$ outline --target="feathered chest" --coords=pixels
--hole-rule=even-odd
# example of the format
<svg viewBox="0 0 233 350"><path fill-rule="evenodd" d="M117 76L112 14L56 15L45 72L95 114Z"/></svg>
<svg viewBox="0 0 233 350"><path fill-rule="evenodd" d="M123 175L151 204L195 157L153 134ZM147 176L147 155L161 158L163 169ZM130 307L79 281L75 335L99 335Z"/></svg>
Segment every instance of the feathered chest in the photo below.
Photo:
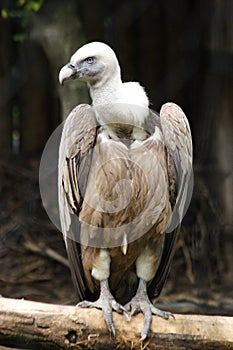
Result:
<svg viewBox="0 0 233 350"><path fill-rule="evenodd" d="M101 131L108 139L112 139L116 141L118 141L124 144L129 148L132 146L135 141L143 141L147 139L150 135L149 133L144 130L144 128L135 126L130 124L114 123L109 123L102 126Z"/></svg>
<svg viewBox="0 0 233 350"><path fill-rule="evenodd" d="M166 163L165 147L162 141L153 137L150 137L136 146L128 148L125 144L120 141L108 138L104 132L100 132L97 137L96 143L93 149L92 160L82 207L79 218L85 228L87 224L89 234L85 236L86 244L92 245L97 244L96 239L101 241L101 245L112 244L112 246L121 245L124 240L125 235L131 240L135 240L150 229L157 221L163 211L166 210L170 215L169 192Z"/></svg>
<svg viewBox="0 0 233 350"><path fill-rule="evenodd" d="M122 103L116 103L112 104L99 105L94 107L95 112L100 125L105 129L110 137L114 139L131 140L144 140L148 137L148 133L145 131L144 126L145 121L147 118L149 113L148 108L144 108L140 106Z"/></svg>

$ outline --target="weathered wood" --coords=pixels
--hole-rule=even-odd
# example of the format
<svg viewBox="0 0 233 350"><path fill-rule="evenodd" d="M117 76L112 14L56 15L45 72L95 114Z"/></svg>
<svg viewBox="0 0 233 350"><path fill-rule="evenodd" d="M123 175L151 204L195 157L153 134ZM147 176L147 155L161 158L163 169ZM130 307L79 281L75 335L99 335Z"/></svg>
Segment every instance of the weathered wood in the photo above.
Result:
<svg viewBox="0 0 233 350"><path fill-rule="evenodd" d="M92 309L82 309L71 306L55 305L22 300L10 299L0 297L0 345L13 346L18 348L35 349L100 349L185 349L233 349L233 317L190 315L182 315L176 314L175 319L171 319L167 321L157 317L153 317L151 337L142 343L139 339L143 323L143 316L140 314L132 318L130 322L126 321L123 315L114 313L113 317L117 332L116 340L111 338L107 329L100 310Z"/></svg>

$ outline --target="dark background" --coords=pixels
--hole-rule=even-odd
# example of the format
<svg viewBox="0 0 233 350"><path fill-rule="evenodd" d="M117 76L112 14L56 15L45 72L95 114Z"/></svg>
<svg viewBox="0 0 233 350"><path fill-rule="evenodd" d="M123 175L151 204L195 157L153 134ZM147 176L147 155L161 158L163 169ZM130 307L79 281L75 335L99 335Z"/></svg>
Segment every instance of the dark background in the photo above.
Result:
<svg viewBox="0 0 233 350"><path fill-rule="evenodd" d="M75 81L60 88L58 81L59 69L66 63L77 48L89 41L97 40L106 42L116 51L122 68L123 80L139 81L145 87L151 102L151 107L158 111L165 101L174 101L180 105L188 117L193 135L195 184L191 205L185 218L170 276L160 300L170 311L204 313L233 314L231 301L233 273L232 232L233 174L232 170L233 100L233 0L177 0L79 1L46 0L42 1L1 1L0 36L0 218L0 293L5 296L60 303L75 303L75 296L71 281L61 234L49 221L41 203L38 181L38 172L41 153L49 136L75 105L90 101L84 84Z"/></svg>

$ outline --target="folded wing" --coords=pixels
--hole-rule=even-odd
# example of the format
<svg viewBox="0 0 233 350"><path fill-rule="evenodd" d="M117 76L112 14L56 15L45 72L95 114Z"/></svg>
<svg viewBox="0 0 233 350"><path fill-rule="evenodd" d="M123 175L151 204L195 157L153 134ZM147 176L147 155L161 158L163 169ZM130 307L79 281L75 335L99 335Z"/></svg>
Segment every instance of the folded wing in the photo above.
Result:
<svg viewBox="0 0 233 350"><path fill-rule="evenodd" d="M60 218L62 231L67 250L73 281L77 291L79 300L84 298L86 288L82 265L79 232L80 234L79 223L77 216L81 208L82 203L91 162L92 154L92 149L95 142L97 125L95 114L91 106L83 104L73 109L65 122L60 144L59 154L58 175L58 197Z"/></svg>
<svg viewBox="0 0 233 350"><path fill-rule="evenodd" d="M170 269L171 264L175 249L175 245L180 229L181 222L188 208L191 198L193 187L192 154L192 141L190 129L188 121L184 113L180 107L173 103L165 103L160 110L160 120L165 144L167 149L168 171L168 176L170 184L172 187L173 179L173 174L175 169L175 177L176 197L174 202L173 193L171 193L171 203L173 203L173 212L167 227L164 248L161 260L157 272L148 289L149 298L153 299L157 298L160 294L165 282Z"/></svg>

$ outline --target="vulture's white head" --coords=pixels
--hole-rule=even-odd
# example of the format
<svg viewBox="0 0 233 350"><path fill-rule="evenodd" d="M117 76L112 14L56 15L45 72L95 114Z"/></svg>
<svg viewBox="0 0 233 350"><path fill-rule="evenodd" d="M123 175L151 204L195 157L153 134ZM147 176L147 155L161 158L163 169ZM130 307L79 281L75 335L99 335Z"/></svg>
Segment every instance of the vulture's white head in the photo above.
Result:
<svg viewBox="0 0 233 350"><path fill-rule="evenodd" d="M90 88L90 92L93 107L99 108L103 106L105 110L96 110L99 119L104 123L112 122L121 123L135 123L141 125L148 114L148 108L149 102L146 93L139 83L133 82L122 83L120 68L117 58L113 50L107 45L101 42L92 42L83 46L76 51L71 58L70 62L62 68L59 74L60 83L63 84L65 80L76 79L81 80L86 82ZM144 107L140 110L134 106Z"/></svg>
<svg viewBox="0 0 233 350"><path fill-rule="evenodd" d="M69 63L60 70L59 76L59 80L62 85L66 80L74 79L78 79L87 82L90 87L98 87L103 85L109 80L115 78L121 79L120 76L120 69L117 58L113 50L107 45L101 42L92 42L83 46L76 51L72 56Z"/></svg>

